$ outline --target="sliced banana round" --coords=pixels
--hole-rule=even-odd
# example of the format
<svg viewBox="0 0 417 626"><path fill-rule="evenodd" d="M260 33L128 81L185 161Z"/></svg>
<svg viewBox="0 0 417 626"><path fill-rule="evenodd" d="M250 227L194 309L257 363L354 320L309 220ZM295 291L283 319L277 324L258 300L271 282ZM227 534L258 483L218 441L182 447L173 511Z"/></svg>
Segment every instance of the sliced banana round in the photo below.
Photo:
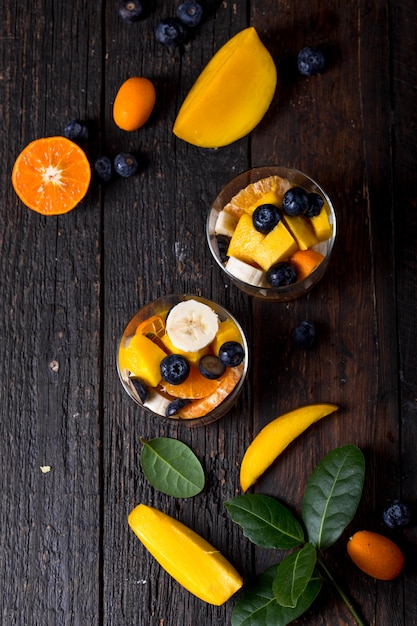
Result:
<svg viewBox="0 0 417 626"><path fill-rule="evenodd" d="M207 305L193 299L180 302L170 310L166 320L166 331L173 345L179 350L186 352L195 352L204 348L212 342L216 335L218 330L218 315Z"/></svg>

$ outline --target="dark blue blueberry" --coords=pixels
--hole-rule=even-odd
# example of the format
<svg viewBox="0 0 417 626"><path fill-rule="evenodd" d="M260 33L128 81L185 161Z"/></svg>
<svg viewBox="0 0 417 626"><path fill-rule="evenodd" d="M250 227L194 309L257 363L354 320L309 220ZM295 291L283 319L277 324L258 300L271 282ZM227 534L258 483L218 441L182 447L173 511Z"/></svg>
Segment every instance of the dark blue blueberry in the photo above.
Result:
<svg viewBox="0 0 417 626"><path fill-rule="evenodd" d="M245 355L244 350L241 344L235 341L227 341L220 347L218 357L221 363L222 363L227 367L235 367L239 365L243 360Z"/></svg>
<svg viewBox="0 0 417 626"><path fill-rule="evenodd" d="M123 177L129 177L135 174L138 170L138 163L134 155L127 153L120 153L115 157L114 162L114 166L116 173Z"/></svg>
<svg viewBox="0 0 417 626"><path fill-rule="evenodd" d="M324 200L319 194L315 193L309 193L308 198L309 204L305 215L310 218L319 215L322 208L324 204Z"/></svg>
<svg viewBox="0 0 417 626"><path fill-rule="evenodd" d="M191 1L187 1L180 4L177 9L177 15L178 19L180 19L182 23L191 28L198 26L201 22L203 17L203 11L202 6L197 2Z"/></svg>
<svg viewBox="0 0 417 626"><path fill-rule="evenodd" d="M131 23L138 21L141 17L143 12L143 8L142 3L138 0L122 0L119 2L118 11L119 15L123 21Z"/></svg>
<svg viewBox="0 0 417 626"><path fill-rule="evenodd" d="M208 354L201 357L198 365L201 374L207 379L214 380L218 378L225 372L226 366L225 364L221 362L219 358L212 354Z"/></svg>
<svg viewBox="0 0 417 626"><path fill-rule="evenodd" d="M304 189L300 187L292 187L284 194L283 199L283 209L286 214L290 216L296 216L305 214L308 208L309 204L308 196Z"/></svg>
<svg viewBox="0 0 417 626"><path fill-rule="evenodd" d="M75 119L67 123L64 129L64 136L69 139L76 141L84 141L88 139L88 126L85 122Z"/></svg>
<svg viewBox="0 0 417 626"><path fill-rule="evenodd" d="M267 280L270 286L274 288L291 285L297 281L297 274L293 266L286 262L279 262L270 268L267 273Z"/></svg>
<svg viewBox="0 0 417 626"><path fill-rule="evenodd" d="M106 182L110 180L113 174L113 169L111 161L107 156L102 156L97 158L94 164L94 168L97 174L100 179Z"/></svg>
<svg viewBox="0 0 417 626"><path fill-rule="evenodd" d="M182 22L177 18L166 18L159 23L156 30L156 38L158 42L170 48L174 48L184 42L186 38L187 32L186 28Z"/></svg>
<svg viewBox="0 0 417 626"><path fill-rule="evenodd" d="M161 360L160 366L161 376L164 381L174 385L180 384L186 380L190 372L190 365L186 358L181 355L171 354Z"/></svg>
<svg viewBox="0 0 417 626"><path fill-rule="evenodd" d="M298 348L307 349L311 347L315 341L316 333L315 327L313 323L306 320L304 320L292 331L291 336L291 341L292 345Z"/></svg>
<svg viewBox="0 0 417 626"><path fill-rule="evenodd" d="M261 233L266 234L270 232L277 225L281 218L281 215L278 208L272 204L264 204L257 207L253 213L252 218L255 229Z"/></svg>
<svg viewBox="0 0 417 626"><path fill-rule="evenodd" d="M230 238L225 235L217 235L216 237L219 255L222 262L226 263L228 259L228 257L227 253L230 241Z"/></svg>
<svg viewBox="0 0 417 626"><path fill-rule="evenodd" d="M410 522L411 514L408 506L404 503L399 500L393 500L383 511L383 521L389 528L394 529L406 526Z"/></svg>
<svg viewBox="0 0 417 626"><path fill-rule="evenodd" d="M311 76L320 73L324 70L325 66L325 58L323 52L319 48L315 47L307 46L300 50L298 54L297 61L298 68L300 73L304 75Z"/></svg>
<svg viewBox="0 0 417 626"><path fill-rule="evenodd" d="M178 413L181 409L191 403L191 399L176 398L178 399L173 400L167 407L165 413L166 417L172 417Z"/></svg>
<svg viewBox="0 0 417 626"><path fill-rule="evenodd" d="M143 382L143 381L137 378L132 377L130 380L138 395L143 404L146 400L148 396L148 390L146 386Z"/></svg>

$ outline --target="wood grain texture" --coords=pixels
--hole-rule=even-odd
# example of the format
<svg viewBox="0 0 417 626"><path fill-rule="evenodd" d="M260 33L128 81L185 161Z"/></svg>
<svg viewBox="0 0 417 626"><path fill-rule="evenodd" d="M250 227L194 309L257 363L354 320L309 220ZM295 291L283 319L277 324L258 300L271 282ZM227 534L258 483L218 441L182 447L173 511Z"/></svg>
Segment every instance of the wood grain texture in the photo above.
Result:
<svg viewBox="0 0 417 626"><path fill-rule="evenodd" d="M239 465L245 449L261 426L285 411L310 402L335 402L341 411L322 420L291 445L257 483L253 491L273 495L299 513L307 477L321 458L334 447L350 442L362 447L366 460L366 483L357 515L341 540L326 555L326 561L370 626L417 626L416 522L402 533L391 533L382 525L381 512L388 501L401 496L415 509L416 493L416 196L416 8L411 0L297 1L207 2L206 20L182 50L168 51L154 39L158 21L175 13L177 1L153 3L145 20L125 25L117 16L117 2L39 0L6 8L0 28L1 202L0 219L0 448L2 456L0 523L0 624L6 626L109 626L184 626L230 624L234 600L219 608L206 605L183 590L163 572L127 527L127 514L140 501L160 508L194 528L226 555L249 581L282 556L279 552L254 548L227 515L223 501L239 493ZM221 187L234 175L250 167L271 164L295 166L319 181L333 199L340 224L332 262L320 284L303 299L284 304L263 303L249 298L224 279L211 257L205 238L206 214ZM239 318L251 344L251 375L235 408L220 422L198 429L150 420L122 391L115 365L116 346L125 325L139 307L165 293L192 292L218 301ZM246 26L254 25L276 62L281 83L268 113L250 136L219 150L198 149L175 138L171 130L180 105L202 68L223 43ZM90 121L91 136L86 148L90 158L133 150L143 166L139 175L102 186L94 181L84 202L67 216L45 218L28 210L16 199L9 178L16 154L34 138L62 133L65 123L74 117ZM179 501L154 491L140 469L141 437L174 436L189 444L203 464L208 482L202 495ZM361 574L347 558L345 545L350 533L363 528L386 533L403 546L407 560L404 575L391 583L380 583ZM147 125L135 133L122 132L112 121L112 104L118 88L127 76L146 75L156 85L157 105ZM327 588L297 624L351 626L355 622L336 592ZM296 53L305 45L323 45L330 63L322 76L302 77L295 70ZM304 318L317 324L318 341L310 351L296 351L289 342L290 331Z"/></svg>

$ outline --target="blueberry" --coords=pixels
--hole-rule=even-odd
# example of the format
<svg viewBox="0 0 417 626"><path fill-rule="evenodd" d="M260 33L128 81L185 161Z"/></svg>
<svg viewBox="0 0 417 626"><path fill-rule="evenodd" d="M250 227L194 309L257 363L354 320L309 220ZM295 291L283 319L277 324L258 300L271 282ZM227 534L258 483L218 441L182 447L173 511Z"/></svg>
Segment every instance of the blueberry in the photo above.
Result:
<svg viewBox="0 0 417 626"><path fill-rule="evenodd" d="M277 225L281 218L279 210L275 205L271 204L264 204L257 207L253 213L252 218L255 229L261 233L266 234L270 232Z"/></svg>
<svg viewBox="0 0 417 626"><path fill-rule="evenodd" d="M182 22L177 18L166 18L159 23L156 30L156 38L158 42L170 48L173 48L179 45L185 41L187 33L186 28Z"/></svg>
<svg viewBox="0 0 417 626"><path fill-rule="evenodd" d="M202 6L197 2L191 1L187 1L182 3L178 6L176 15L181 22L187 26L191 28L198 26L201 22L203 17L203 11Z"/></svg>
<svg viewBox="0 0 417 626"><path fill-rule="evenodd" d="M383 511L383 521L389 528L394 529L406 526L410 521L411 514L408 506L404 503L399 500L393 500Z"/></svg>
<svg viewBox="0 0 417 626"><path fill-rule="evenodd" d="M319 215L320 211L324 204L324 200L319 194L315 193L311 193L307 195L309 204L307 209L305 215L310 218Z"/></svg>
<svg viewBox="0 0 417 626"><path fill-rule="evenodd" d="M286 214L290 216L295 216L305 214L309 206L309 202L307 193L300 187L292 187L284 194L283 199L283 209Z"/></svg>
<svg viewBox="0 0 417 626"><path fill-rule="evenodd" d="M304 75L311 76L319 73L323 71L325 67L325 59L324 55L322 51L316 47L307 46L300 50L298 54L297 61L298 69L300 73Z"/></svg>
<svg viewBox="0 0 417 626"><path fill-rule="evenodd" d="M116 173L123 177L130 177L138 171L138 163L134 155L127 153L120 153L115 157L114 162L114 166Z"/></svg>
<svg viewBox="0 0 417 626"><path fill-rule="evenodd" d="M148 390L146 386L143 382L143 381L138 378L133 378L133 376L130 380L138 395L143 404L146 400L148 396Z"/></svg>
<svg viewBox="0 0 417 626"><path fill-rule="evenodd" d="M74 140L88 140L88 127L86 123L81 121L77 119L74 119L67 123L64 129L64 136L69 139Z"/></svg>
<svg viewBox="0 0 417 626"><path fill-rule="evenodd" d="M180 384L186 380L190 372L190 365L186 358L181 355L175 354L171 354L162 359L160 366L161 376L164 381L174 385Z"/></svg>
<svg viewBox="0 0 417 626"><path fill-rule="evenodd" d="M94 168L97 174L100 179L106 182L111 179L113 173L113 169L111 161L107 156L102 156L97 158L94 164Z"/></svg>
<svg viewBox="0 0 417 626"><path fill-rule="evenodd" d="M184 407L191 403L191 399L178 398L174 400L167 406L165 413L166 418L167 417L171 417L175 415Z"/></svg>
<svg viewBox="0 0 417 626"><path fill-rule="evenodd" d="M138 0L122 0L119 2L118 11L119 15L123 21L130 23L138 21L142 15L143 11L142 3Z"/></svg>
<svg viewBox="0 0 417 626"><path fill-rule="evenodd" d="M297 281L297 274L293 266L286 262L279 262L270 268L267 273L267 280L271 287L274 288L291 285Z"/></svg>
<svg viewBox="0 0 417 626"><path fill-rule="evenodd" d="M222 262L226 263L228 259L228 257L227 253L230 241L230 238L225 235L217 235L216 237L219 255Z"/></svg>
<svg viewBox="0 0 417 626"><path fill-rule="evenodd" d="M225 364L221 362L219 358L212 354L208 354L201 357L198 365L201 374L207 379L214 380L218 378L225 372L226 366Z"/></svg>
<svg viewBox="0 0 417 626"><path fill-rule="evenodd" d="M313 344L315 340L316 334L314 323L304 320L292 331L291 336L291 341L292 345L298 348L306 349L310 348Z"/></svg>
<svg viewBox="0 0 417 626"><path fill-rule="evenodd" d="M243 360L244 356L244 350L240 343L233 341L228 341L221 345L218 356L219 360L227 367L235 367L239 365Z"/></svg>

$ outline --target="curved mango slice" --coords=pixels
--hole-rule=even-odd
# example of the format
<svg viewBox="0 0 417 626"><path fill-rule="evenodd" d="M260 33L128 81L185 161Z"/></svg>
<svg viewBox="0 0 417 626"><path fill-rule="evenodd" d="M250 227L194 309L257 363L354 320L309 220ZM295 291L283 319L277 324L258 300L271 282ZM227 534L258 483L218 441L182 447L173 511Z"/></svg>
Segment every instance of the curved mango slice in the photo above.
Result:
<svg viewBox="0 0 417 626"><path fill-rule="evenodd" d="M130 513L128 519L129 525L142 543L165 570L186 589L199 598L208 603L219 606L225 602L237 591L242 587L243 581L240 575L220 552L194 531L177 520L154 508L140 503Z"/></svg>
<svg viewBox="0 0 417 626"><path fill-rule="evenodd" d="M276 89L277 75L275 64L270 54L261 41L256 31L252 26L240 32L223 45L212 58L200 74L183 103L176 118L173 129L175 135L191 144L206 148L216 148L230 144L249 133L261 120L269 107Z"/></svg>
<svg viewBox="0 0 417 626"><path fill-rule="evenodd" d="M245 452L240 469L240 480L241 488L245 491L252 485L275 460L291 442L311 425L339 408L336 404L312 404L295 409L273 420L258 433Z"/></svg>

